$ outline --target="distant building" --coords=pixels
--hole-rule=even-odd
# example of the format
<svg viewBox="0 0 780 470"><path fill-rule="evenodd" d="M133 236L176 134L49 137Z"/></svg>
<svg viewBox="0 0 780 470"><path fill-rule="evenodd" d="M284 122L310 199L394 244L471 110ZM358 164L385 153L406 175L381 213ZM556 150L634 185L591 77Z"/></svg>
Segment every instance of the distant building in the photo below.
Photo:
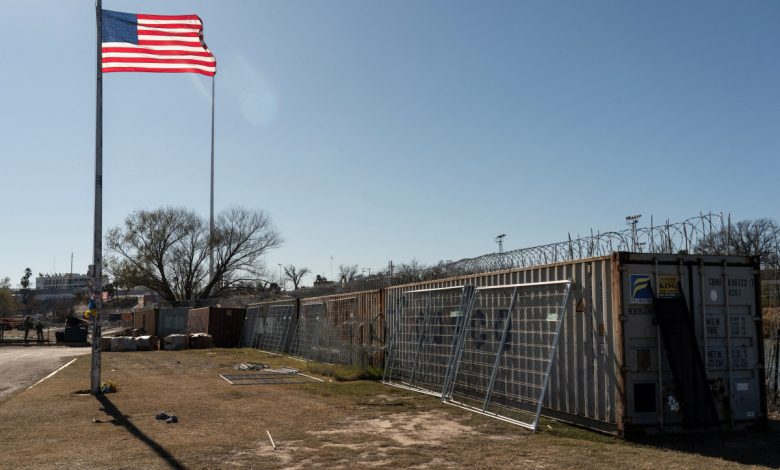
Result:
<svg viewBox="0 0 780 470"><path fill-rule="evenodd" d="M35 289L49 291L63 291L72 292L87 289L92 285L92 278L85 274L68 273L66 274L41 274L36 278ZM103 283L106 284L110 281L107 276L103 276Z"/></svg>
<svg viewBox="0 0 780 470"><path fill-rule="evenodd" d="M39 274L35 282L35 298L39 300L61 300L74 299L77 293L87 293L92 285L92 278L86 274L69 273L59 274ZM103 275L103 285L107 284L109 280L108 276Z"/></svg>

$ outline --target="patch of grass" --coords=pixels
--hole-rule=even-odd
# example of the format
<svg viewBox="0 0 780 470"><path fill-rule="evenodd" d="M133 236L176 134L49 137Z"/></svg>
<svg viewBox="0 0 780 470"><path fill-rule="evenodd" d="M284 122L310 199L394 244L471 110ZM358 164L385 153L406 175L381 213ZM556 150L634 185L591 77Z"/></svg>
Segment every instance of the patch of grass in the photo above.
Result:
<svg viewBox="0 0 780 470"><path fill-rule="evenodd" d="M308 370L313 373L332 378L338 381L378 380L382 379L382 372L380 369L370 366L363 368L352 366L346 366L311 362L307 364Z"/></svg>

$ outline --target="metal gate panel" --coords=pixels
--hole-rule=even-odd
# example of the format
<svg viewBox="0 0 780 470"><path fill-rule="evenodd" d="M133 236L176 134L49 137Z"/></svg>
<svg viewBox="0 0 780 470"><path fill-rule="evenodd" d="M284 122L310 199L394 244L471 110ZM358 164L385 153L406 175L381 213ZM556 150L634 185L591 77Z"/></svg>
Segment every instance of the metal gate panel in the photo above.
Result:
<svg viewBox="0 0 780 470"><path fill-rule="evenodd" d="M572 284L570 280L551 282L477 288L472 308L468 309L453 363L453 370L443 396L444 401L476 411L534 430L537 426L561 329Z"/></svg>
<svg viewBox="0 0 780 470"><path fill-rule="evenodd" d="M454 345L459 336L464 316L474 288L462 285L460 286L410 291L404 293L398 313L392 324L390 344L383 380L384 383L440 396L449 376L455 351Z"/></svg>
<svg viewBox="0 0 780 470"><path fill-rule="evenodd" d="M285 304L281 305L269 305L265 318L265 324L264 333L260 339L259 349L280 353L285 352L289 337L292 333L294 309L294 305L290 304Z"/></svg>
<svg viewBox="0 0 780 470"><path fill-rule="evenodd" d="M315 303L302 304L300 308L300 314L298 323L298 327L295 333L291 350L291 355L297 356L308 360L312 360L316 359L317 352L320 347L320 338L322 325L322 321L324 317L324 303L319 302Z"/></svg>
<svg viewBox="0 0 780 470"><path fill-rule="evenodd" d="M245 319L242 330L240 346L243 347L256 347L255 340L255 333L256 323L260 314L260 307L256 306L252 306L247 308Z"/></svg>

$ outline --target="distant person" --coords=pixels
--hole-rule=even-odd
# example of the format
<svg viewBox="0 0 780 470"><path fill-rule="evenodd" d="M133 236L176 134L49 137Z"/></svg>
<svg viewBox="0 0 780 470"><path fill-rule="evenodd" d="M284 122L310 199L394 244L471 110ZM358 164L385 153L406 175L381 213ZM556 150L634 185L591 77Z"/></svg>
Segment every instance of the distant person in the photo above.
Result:
<svg viewBox="0 0 780 470"><path fill-rule="evenodd" d="M43 334L43 324L41 320L40 319L36 322L35 327L37 337L36 340L41 343L44 339Z"/></svg>
<svg viewBox="0 0 780 470"><path fill-rule="evenodd" d="M31 316L29 316L29 315L25 317L23 326L24 328L24 341L27 342L30 329L33 327L33 322Z"/></svg>
<svg viewBox="0 0 780 470"><path fill-rule="evenodd" d="M4 336L4 331L6 327L6 325L4 321L0 321L0 341L2 341Z"/></svg>

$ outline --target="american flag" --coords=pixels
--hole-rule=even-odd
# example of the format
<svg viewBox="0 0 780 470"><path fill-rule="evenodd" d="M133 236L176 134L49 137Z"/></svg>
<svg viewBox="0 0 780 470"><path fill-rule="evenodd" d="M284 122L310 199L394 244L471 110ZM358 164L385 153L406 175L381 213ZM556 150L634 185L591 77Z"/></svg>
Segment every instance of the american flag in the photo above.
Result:
<svg viewBox="0 0 780 470"><path fill-rule="evenodd" d="M203 41L203 23L197 15L154 15L125 13L107 10L102 10L102 72L134 72L197 73L213 77L216 72L216 59Z"/></svg>

